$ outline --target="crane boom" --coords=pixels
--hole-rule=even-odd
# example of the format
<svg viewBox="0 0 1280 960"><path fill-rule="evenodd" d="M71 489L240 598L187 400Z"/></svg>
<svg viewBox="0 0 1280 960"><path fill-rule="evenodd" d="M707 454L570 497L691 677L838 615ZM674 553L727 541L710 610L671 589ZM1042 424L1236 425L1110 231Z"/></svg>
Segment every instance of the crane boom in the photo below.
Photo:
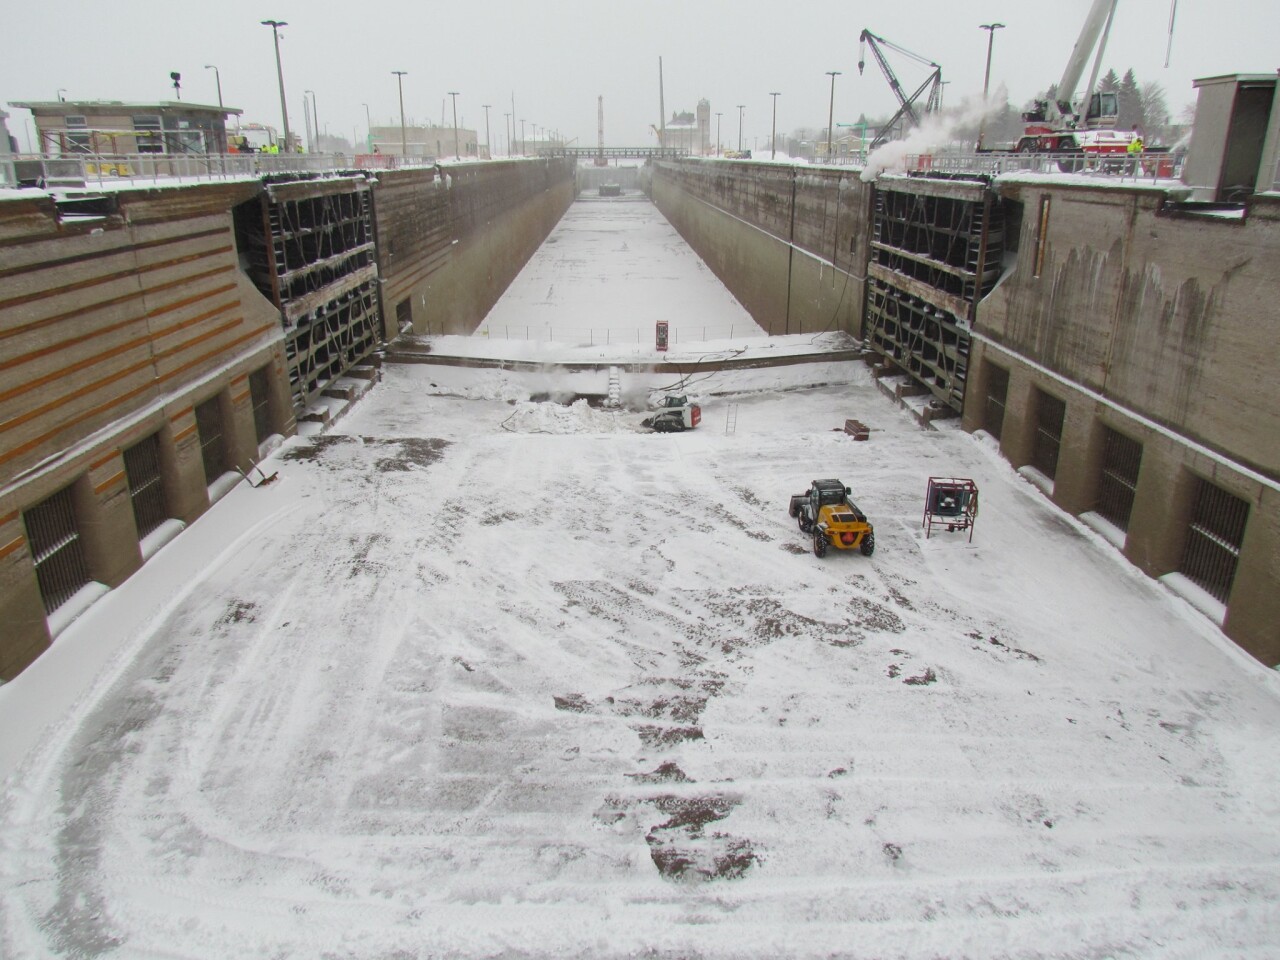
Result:
<svg viewBox="0 0 1280 960"><path fill-rule="evenodd" d="M939 109L941 96L941 66L890 42L864 29L860 35L859 74L864 72L866 47L870 46L873 55L899 103L899 109L871 143L869 149L874 149L889 139L899 121L905 117L912 126L920 126L921 119L914 106L925 90L930 89L924 112L927 114ZM883 45L934 69L931 73L909 98L906 94L881 49Z"/></svg>
<svg viewBox="0 0 1280 960"><path fill-rule="evenodd" d="M1118 0L1094 0L1056 90L1056 111L1059 119L1073 116L1080 112L1074 106L1076 93L1085 69L1096 48L1099 63L1105 48L1105 36L1099 48L1099 41L1114 15Z"/></svg>

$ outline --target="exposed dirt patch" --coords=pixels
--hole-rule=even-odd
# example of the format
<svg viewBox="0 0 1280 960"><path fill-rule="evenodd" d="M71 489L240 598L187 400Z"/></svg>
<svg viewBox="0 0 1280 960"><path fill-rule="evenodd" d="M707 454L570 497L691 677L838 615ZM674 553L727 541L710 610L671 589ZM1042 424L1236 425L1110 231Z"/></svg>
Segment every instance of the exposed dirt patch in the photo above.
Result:
<svg viewBox="0 0 1280 960"><path fill-rule="evenodd" d="M649 773L626 774L630 778L640 783L666 783L671 782L686 783L693 782L674 761L666 761Z"/></svg>
<svg viewBox="0 0 1280 960"><path fill-rule="evenodd" d="M904 678L903 683L909 685L928 685L936 682L937 678L933 668L926 668L923 673L910 677Z"/></svg>
<svg viewBox="0 0 1280 960"><path fill-rule="evenodd" d="M719 795L692 797L667 795L648 801L669 819L650 830L646 837L652 859L662 876L668 880L702 882L718 879L739 879L759 860L750 841L719 832L706 833L707 825L726 819L740 800Z"/></svg>
<svg viewBox="0 0 1280 960"><path fill-rule="evenodd" d="M451 441L437 438L402 438L390 439L324 434L310 438L309 442L291 448L282 454L282 459L311 462L322 462L335 451L357 444L377 449L378 455L373 468L380 472L401 472L416 468L426 467L441 459L444 450L451 445Z"/></svg>
<svg viewBox="0 0 1280 960"><path fill-rule="evenodd" d="M668 748L684 741L705 739L702 727L659 726L642 724L634 727L644 746L651 749L656 748Z"/></svg>
<svg viewBox="0 0 1280 960"><path fill-rule="evenodd" d="M234 623L251 623L256 621L257 604L247 601L237 601L232 602L228 607L227 611L217 622L222 625Z"/></svg>

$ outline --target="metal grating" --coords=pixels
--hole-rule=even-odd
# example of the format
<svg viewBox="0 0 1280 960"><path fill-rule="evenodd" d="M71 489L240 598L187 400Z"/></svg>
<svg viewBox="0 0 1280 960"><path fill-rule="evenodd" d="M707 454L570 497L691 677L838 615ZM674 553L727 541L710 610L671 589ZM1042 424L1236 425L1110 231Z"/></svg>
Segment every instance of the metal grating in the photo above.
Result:
<svg viewBox="0 0 1280 960"><path fill-rule="evenodd" d="M1227 603L1235 573L1249 513L1249 504L1200 477L1194 504L1180 571L1221 602Z"/></svg>
<svg viewBox="0 0 1280 960"><path fill-rule="evenodd" d="M227 470L222 418L218 399L216 396L195 407L195 412L206 481L206 485L211 484Z"/></svg>
<svg viewBox="0 0 1280 960"><path fill-rule="evenodd" d="M124 452L123 456L139 539L146 537L168 518L159 461L159 435L152 435Z"/></svg>
<svg viewBox="0 0 1280 960"><path fill-rule="evenodd" d="M1127 531L1134 502L1143 449L1142 444L1104 426L1105 435L1103 460L1096 509L1098 513L1120 529Z"/></svg>
<svg viewBox="0 0 1280 960"><path fill-rule="evenodd" d="M986 382L987 386L984 413L983 428L997 440L1001 439L1006 407L1009 377L1008 371L989 362L986 366L987 374Z"/></svg>
<svg viewBox="0 0 1280 960"><path fill-rule="evenodd" d="M270 411L270 393L268 368L264 367L251 373L249 377L249 383L255 430L256 440L259 445L272 434Z"/></svg>
<svg viewBox="0 0 1280 960"><path fill-rule="evenodd" d="M1062 429L1065 418L1065 402L1047 393L1037 390L1036 417L1036 427L1031 464L1048 478L1055 480L1061 442Z"/></svg>
<svg viewBox="0 0 1280 960"><path fill-rule="evenodd" d="M51 614L90 581L79 535L71 492L69 486L25 511L23 518L45 611Z"/></svg>

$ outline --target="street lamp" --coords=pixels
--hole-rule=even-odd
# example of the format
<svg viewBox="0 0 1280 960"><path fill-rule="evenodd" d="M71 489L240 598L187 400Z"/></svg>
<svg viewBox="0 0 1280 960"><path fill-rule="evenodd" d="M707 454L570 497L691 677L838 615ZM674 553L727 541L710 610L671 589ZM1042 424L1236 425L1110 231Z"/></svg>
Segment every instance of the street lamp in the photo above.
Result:
<svg viewBox="0 0 1280 960"><path fill-rule="evenodd" d="M977 150L982 150L985 131L986 115L993 41L995 31L1005 27L1003 23L980 24L980 29L988 30L988 47L984 80L983 97L983 111L977 144Z"/></svg>
<svg viewBox="0 0 1280 960"><path fill-rule="evenodd" d="M291 147L291 143L287 107L279 47L279 29L288 23L284 21L264 20L259 23L272 27L278 78L279 90L282 113L285 148L287 152Z"/></svg>
<svg viewBox="0 0 1280 960"><path fill-rule="evenodd" d="M460 155L458 137L458 130L456 104L456 98L459 94L455 91L451 91L447 93L452 99L453 125L455 153L455 160L460 160Z"/></svg>
<svg viewBox="0 0 1280 960"><path fill-rule="evenodd" d="M315 115L314 102L314 92L308 89L304 91L304 120L306 119L305 114L309 113L311 117L311 124L307 131L308 148L313 152L317 152L319 139L319 130L318 119ZM314 129L315 135L313 140L312 133Z"/></svg>
<svg viewBox="0 0 1280 960"><path fill-rule="evenodd" d="M205 65L205 68L214 70L217 89L218 101L220 109L223 108L223 99L220 82L220 74L218 68L214 65Z"/></svg>
<svg viewBox="0 0 1280 960"><path fill-rule="evenodd" d="M402 137L402 147L401 162L407 157L407 143L405 125L402 79L408 71L394 70L392 73L398 77L400 112L400 122Z"/></svg>
<svg viewBox="0 0 1280 960"><path fill-rule="evenodd" d="M315 142L316 152L321 152L322 148L321 141L321 129L318 118L318 108L316 104L316 99L314 91L306 91L311 96L311 109L312 121L315 131Z"/></svg>
<svg viewBox="0 0 1280 960"><path fill-rule="evenodd" d="M486 126L486 148L489 154L489 158L492 159L493 155L492 146L490 140L489 111L492 105L482 104L482 108L485 110Z"/></svg>
<svg viewBox="0 0 1280 960"><path fill-rule="evenodd" d="M780 92L771 92L770 95L773 99L773 123L771 137L771 160L775 158L776 154L776 99Z"/></svg>
<svg viewBox="0 0 1280 960"><path fill-rule="evenodd" d="M828 138L827 145L827 162L832 163L832 142L833 120L834 87L835 77L841 75L842 71L829 71L825 72L831 77L831 91L829 105Z"/></svg>
<svg viewBox="0 0 1280 960"><path fill-rule="evenodd" d="M721 153L721 119L722 115L721 111L716 113L717 119L717 141L716 156L719 157Z"/></svg>
<svg viewBox="0 0 1280 960"><path fill-rule="evenodd" d="M737 105L740 115L739 119L738 152L740 155L742 152L742 134L743 112L745 105Z"/></svg>

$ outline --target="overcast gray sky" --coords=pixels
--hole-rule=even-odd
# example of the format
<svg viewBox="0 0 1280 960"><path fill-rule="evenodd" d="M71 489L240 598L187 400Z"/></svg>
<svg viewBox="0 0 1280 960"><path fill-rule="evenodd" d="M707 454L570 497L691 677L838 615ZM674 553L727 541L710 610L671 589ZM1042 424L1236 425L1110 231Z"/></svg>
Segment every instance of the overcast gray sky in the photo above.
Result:
<svg viewBox="0 0 1280 960"><path fill-rule="evenodd" d="M889 86L871 60L858 76L858 35L863 28L943 65L948 106L981 94L987 35L978 24L1004 22L995 36L991 84L1005 84L1016 106L1059 79L1092 0L917 0L870 4L847 0L642 0L631 4L608 0L469 0L459 3L386 0L366 4L329 0L225 0L211 5L169 0L64 0L23 5L21 16L6 13L0 72L0 100L53 100L64 87L67 99L173 100L169 71L181 72L183 100L217 103L213 64L219 68L225 104L244 109L244 119L280 125L280 110L270 29L261 19L286 20L281 48L291 127L302 130L304 90L314 90L321 127L348 138L365 136L367 103L375 125L399 123L395 69L404 70L405 111L411 121L452 121L447 91L458 91L459 122L484 134L486 102L495 154L505 147L504 127L513 102L529 136L536 124L593 147L597 138L597 96L603 95L606 144L652 144L659 117L658 57L663 59L667 116L706 97L723 118L722 140L736 146L741 103L745 146L770 135L771 91L778 91L778 132L826 125L831 70L836 70L835 117L837 124L896 109ZM1192 79L1229 73L1271 73L1280 67L1280 0L1178 0L1170 67L1165 66L1171 0L1121 0L1104 65L1163 85L1173 114L1194 100ZM900 57L893 61L904 87L913 91L926 74ZM27 111L9 107L11 130L24 145L29 125Z"/></svg>

